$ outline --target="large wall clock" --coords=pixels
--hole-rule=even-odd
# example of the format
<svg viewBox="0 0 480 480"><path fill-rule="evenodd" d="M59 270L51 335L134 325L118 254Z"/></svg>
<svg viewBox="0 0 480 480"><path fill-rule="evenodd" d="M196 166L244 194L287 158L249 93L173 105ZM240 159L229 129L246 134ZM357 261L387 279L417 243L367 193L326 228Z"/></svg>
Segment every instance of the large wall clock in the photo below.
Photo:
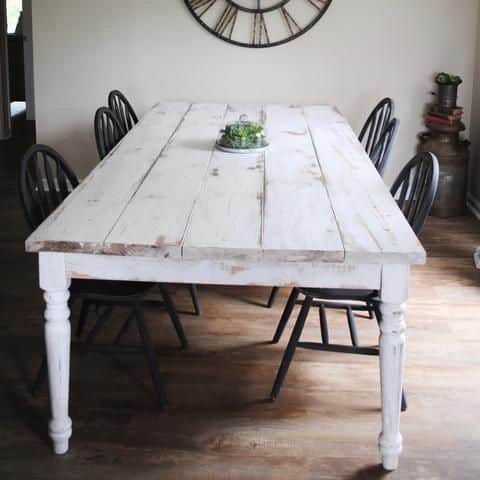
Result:
<svg viewBox="0 0 480 480"><path fill-rule="evenodd" d="M265 48L280 45L297 38L312 28L321 18L330 6L332 0L185 0L186 5L199 23L205 28L220 39L239 46L254 48Z"/></svg>

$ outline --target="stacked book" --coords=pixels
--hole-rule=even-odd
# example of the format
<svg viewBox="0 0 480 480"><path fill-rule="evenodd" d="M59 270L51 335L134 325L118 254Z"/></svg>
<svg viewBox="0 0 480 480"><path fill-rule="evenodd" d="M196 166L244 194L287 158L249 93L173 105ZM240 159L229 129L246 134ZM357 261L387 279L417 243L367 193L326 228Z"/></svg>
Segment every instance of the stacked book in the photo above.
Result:
<svg viewBox="0 0 480 480"><path fill-rule="evenodd" d="M428 123L433 124L449 126L453 126L461 122L462 117L464 111L462 107L446 108L435 104L431 105L425 117L425 119Z"/></svg>

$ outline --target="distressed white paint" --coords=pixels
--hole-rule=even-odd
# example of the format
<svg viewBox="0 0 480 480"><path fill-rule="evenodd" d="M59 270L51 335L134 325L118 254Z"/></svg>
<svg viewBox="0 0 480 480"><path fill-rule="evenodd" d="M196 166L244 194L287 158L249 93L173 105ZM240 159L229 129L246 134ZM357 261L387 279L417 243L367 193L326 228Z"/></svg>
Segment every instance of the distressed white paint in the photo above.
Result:
<svg viewBox="0 0 480 480"><path fill-rule="evenodd" d="M209 259L199 260L168 259L153 257L126 257L107 255L65 254L68 275L75 278L161 282L232 285L287 286L301 285L307 287L343 288L356 289L361 288L380 289L381 265L351 265L342 263L310 262L279 262L237 259L218 261Z"/></svg>
<svg viewBox="0 0 480 480"><path fill-rule="evenodd" d="M194 208L190 225L186 235L183 250L184 257L188 259L201 259L207 257L217 259L236 257L259 258L262 252L262 219L264 180L263 154L252 154L248 155L230 154L215 150L209 167L204 186ZM238 121L241 115L246 115L250 121L259 121L263 119L263 106L244 105L229 107L225 122Z"/></svg>
<svg viewBox="0 0 480 480"><path fill-rule="evenodd" d="M64 255L60 253L39 253L40 286L44 291L44 297L46 305L45 316L45 336L50 394L51 413L52 417L49 427L49 431L53 444L55 453L62 454L68 452L70 438L72 433L72 422L68 414L69 396L70 352L71 330L69 320L70 312L68 306L70 280L65 266Z"/></svg>
<svg viewBox="0 0 480 480"><path fill-rule="evenodd" d="M118 254L141 255L156 246L158 254L179 257L185 232L196 200L204 182L205 176L212 157L212 149L219 131L224 125L227 109L226 105L193 105L181 127L176 133L127 207L107 238L105 251ZM143 139L138 139L140 146Z"/></svg>
<svg viewBox="0 0 480 480"><path fill-rule="evenodd" d="M171 257L191 259L217 259L234 258L300 261L335 261L353 263L423 263L426 254L346 122L332 107L242 106L172 103L164 103L153 108L110 156L102 162L71 196L27 241L27 250ZM252 155L227 154L214 150L214 140L224 122L237 120L241 114L266 122L272 145L267 153Z"/></svg>
<svg viewBox="0 0 480 480"><path fill-rule="evenodd" d="M425 253L418 239L399 210L396 204L352 130L347 123L326 123L323 119L322 110L317 107L306 107L304 110L315 146L320 166L323 173L344 246L346 262L419 263L425 262Z"/></svg>
<svg viewBox="0 0 480 480"><path fill-rule="evenodd" d="M204 104L176 104L157 105L70 197L26 242L27 250L41 253L40 276L47 304L46 334L52 397L51 435L57 454L67 451L71 427L68 411L69 314L67 304L69 278L245 285L265 285L381 289L383 319L380 338L383 418L380 446L384 467L396 469L402 446L399 424L404 354L404 334L403 307L408 295L409 265L425 261L425 253L345 120L334 109L324 106L311 107ZM212 150L217 131L224 122L234 120L243 113L267 123L273 147L266 153L253 155L226 154Z"/></svg>
<svg viewBox="0 0 480 480"><path fill-rule="evenodd" d="M379 438L379 447L384 469L391 470L397 469L403 446L403 440L400 430L400 421L405 355L405 334L406 326L404 318L405 306L408 297L409 277L409 267L405 265L389 265L384 267L382 273L381 306L382 320L380 324L380 360L382 411L382 431Z"/></svg>
<svg viewBox="0 0 480 480"><path fill-rule="evenodd" d="M59 248L54 246L60 238L67 250L95 252L102 250L106 239L134 195L142 184L163 150L183 119L190 106L186 103L167 103L157 105L142 119L140 123L116 149L98 165L78 188L30 238L27 243L34 249L42 250L51 246L52 251Z"/></svg>
<svg viewBox="0 0 480 480"><path fill-rule="evenodd" d="M266 126L271 146L265 155L264 215L263 238L263 249L270 258L280 258L294 260L303 260L344 261L343 243L336 224L336 220L325 185L325 180L319 165L306 121L301 108L277 105L266 107ZM322 121L327 125L345 120L330 107L321 107L317 110L322 113Z"/></svg>

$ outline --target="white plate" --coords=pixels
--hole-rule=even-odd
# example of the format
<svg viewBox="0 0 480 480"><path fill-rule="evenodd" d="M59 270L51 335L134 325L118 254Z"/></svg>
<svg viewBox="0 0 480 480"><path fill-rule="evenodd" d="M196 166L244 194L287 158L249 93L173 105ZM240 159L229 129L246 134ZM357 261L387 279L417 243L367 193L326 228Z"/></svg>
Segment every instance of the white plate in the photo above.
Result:
<svg viewBox="0 0 480 480"><path fill-rule="evenodd" d="M220 144L217 142L215 145L216 149L220 151L228 153L241 154L256 154L265 152L269 147L269 145L262 147L250 149L240 149L225 147Z"/></svg>

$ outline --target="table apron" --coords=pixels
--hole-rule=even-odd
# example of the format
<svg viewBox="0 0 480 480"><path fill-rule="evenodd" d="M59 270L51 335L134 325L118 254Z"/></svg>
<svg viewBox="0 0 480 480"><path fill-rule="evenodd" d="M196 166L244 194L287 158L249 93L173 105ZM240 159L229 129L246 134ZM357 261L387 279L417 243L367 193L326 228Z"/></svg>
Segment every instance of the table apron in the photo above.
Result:
<svg viewBox="0 0 480 480"><path fill-rule="evenodd" d="M375 264L358 265L341 263L305 262L228 261L163 259L127 256L126 257L90 254L64 254L66 273L70 278L151 282L235 285L282 286L296 286L324 288L353 288L379 289L381 285L382 266Z"/></svg>

